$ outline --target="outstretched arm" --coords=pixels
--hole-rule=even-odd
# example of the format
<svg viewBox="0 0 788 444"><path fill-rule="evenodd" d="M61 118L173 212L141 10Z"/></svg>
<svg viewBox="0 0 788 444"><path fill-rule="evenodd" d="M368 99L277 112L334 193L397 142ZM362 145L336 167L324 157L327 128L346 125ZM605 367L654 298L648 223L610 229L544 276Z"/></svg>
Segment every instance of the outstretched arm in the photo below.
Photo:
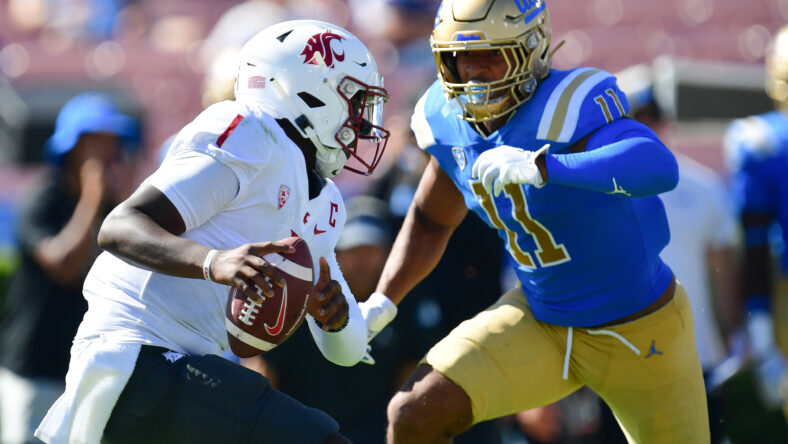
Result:
<svg viewBox="0 0 788 444"><path fill-rule="evenodd" d="M396 305L402 301L408 292L432 271L441 258L451 235L468 212L462 195L448 176L440 167L433 157L426 168L402 226L396 238L377 285L376 290L368 299L360 304L361 313L367 325L367 340L371 341L396 315ZM373 361L368 354L363 361Z"/></svg>
<svg viewBox="0 0 788 444"><path fill-rule="evenodd" d="M611 194L621 194L628 197L642 197L659 194L674 189L678 182L678 165L674 156L652 131L642 124L631 119L620 119L601 128L588 139L585 152L562 154L550 154L544 157L547 175L546 182L588 189Z"/></svg>
<svg viewBox="0 0 788 444"><path fill-rule="evenodd" d="M571 148L569 153L559 153L545 154L548 144L536 151L530 151L515 147L504 145L484 151L475 161L472 169L474 178L479 178L486 190L497 196L507 184L530 184L541 189L547 182L612 194L618 194L628 197L642 197L654 195L674 189L678 182L678 165L674 156L652 131L642 124L631 119L620 119L601 128Z"/></svg>
<svg viewBox="0 0 788 444"><path fill-rule="evenodd" d="M431 272L439 261L454 230L461 222L468 211L462 196L446 173L439 166L433 157L426 168L400 232L397 236L383 270L376 291L384 294L398 305L410 290Z"/></svg>

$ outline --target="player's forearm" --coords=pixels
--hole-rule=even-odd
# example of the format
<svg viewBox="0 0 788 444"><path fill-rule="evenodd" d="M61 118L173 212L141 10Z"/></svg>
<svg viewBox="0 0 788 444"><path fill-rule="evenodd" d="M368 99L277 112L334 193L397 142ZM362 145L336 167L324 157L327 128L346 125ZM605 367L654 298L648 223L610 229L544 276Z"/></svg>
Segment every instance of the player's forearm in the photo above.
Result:
<svg viewBox="0 0 788 444"><path fill-rule="evenodd" d="M94 231L101 212L102 200L89 193L83 193L80 198L70 219L59 233L40 242L36 247L36 259L53 280L65 285L71 285L81 278L94 243Z"/></svg>
<svg viewBox="0 0 788 444"><path fill-rule="evenodd" d="M111 212L102 225L98 237L99 245L109 252L139 267L164 274L189 278L203 278L202 265L210 248L193 241L173 234L163 228L147 215L133 208L121 205Z"/></svg>
<svg viewBox="0 0 788 444"><path fill-rule="evenodd" d="M348 322L346 326L337 332L323 331L311 316L307 318L310 331L319 349L326 359L340 366L352 366L359 362L362 358L366 349L367 339L367 324L361 315L359 308L355 302L351 303L352 295L348 300L349 305Z"/></svg>
<svg viewBox="0 0 788 444"><path fill-rule="evenodd" d="M674 189L678 182L678 166L675 158L662 143L647 137L632 137L606 145L595 150L579 153L550 155L545 159L548 175L548 183L559 184L613 194L619 194L630 197L642 197L654 195Z"/></svg>
<svg viewBox="0 0 788 444"><path fill-rule="evenodd" d="M440 260L453 231L454 227L435 224L419 211L416 206L411 206L401 229L395 241L380 278L376 291L384 294L396 304L400 303L407 293L431 272Z"/></svg>
<svg viewBox="0 0 788 444"><path fill-rule="evenodd" d="M741 302L738 297L739 281L739 271L736 266L735 255L732 247L728 246L713 249L707 252L708 271L713 289L715 312L719 321L721 332L725 337L729 337L740 326L741 316Z"/></svg>

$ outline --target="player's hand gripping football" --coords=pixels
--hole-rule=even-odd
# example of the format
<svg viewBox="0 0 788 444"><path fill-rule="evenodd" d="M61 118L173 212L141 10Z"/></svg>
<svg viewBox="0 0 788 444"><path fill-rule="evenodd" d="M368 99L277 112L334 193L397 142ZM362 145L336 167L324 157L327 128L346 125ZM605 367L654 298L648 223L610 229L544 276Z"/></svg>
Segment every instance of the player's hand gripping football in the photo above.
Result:
<svg viewBox="0 0 788 444"><path fill-rule="evenodd" d="M535 161L548 149L549 144L545 144L538 150L533 152L514 147L503 145L483 152L476 160L472 168L472 177L480 180L485 189L488 193L492 192L495 197L499 196L505 185L512 184L531 184L540 189L546 183Z"/></svg>
<svg viewBox="0 0 788 444"><path fill-rule="evenodd" d="M325 258L319 258L320 273L318 281L315 285L313 294L309 305L308 312L318 323L324 331L336 331L342 329L348 321L349 311L349 307L340 285L337 281L331 279L329 266Z"/></svg>
<svg viewBox="0 0 788 444"><path fill-rule="evenodd" d="M267 241L242 245L234 249L217 251L211 261L209 273L212 281L238 288L253 301L261 304L265 298L274 297L273 284L284 288L285 280L278 268L262 257L270 253L281 253L286 254L295 252L294 247L281 243Z"/></svg>

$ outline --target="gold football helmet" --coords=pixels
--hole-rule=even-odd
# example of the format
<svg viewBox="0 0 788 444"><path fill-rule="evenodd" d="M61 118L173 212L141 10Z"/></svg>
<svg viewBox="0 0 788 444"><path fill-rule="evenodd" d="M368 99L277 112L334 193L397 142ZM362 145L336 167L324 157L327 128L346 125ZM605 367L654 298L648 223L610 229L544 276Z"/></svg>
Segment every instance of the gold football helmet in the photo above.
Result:
<svg viewBox="0 0 788 444"><path fill-rule="evenodd" d="M766 90L768 95L776 102L779 107L788 107L788 24L780 29L771 44L766 55L766 69L767 73Z"/></svg>
<svg viewBox="0 0 788 444"><path fill-rule="evenodd" d="M506 115L530 98L536 89L538 82L548 75L552 55L549 51L551 36L550 20L544 0L444 0L439 9L430 41L438 69L438 76L446 92L460 103L464 112L460 117L470 122L482 122L496 119ZM456 65L457 51L499 50L505 58L508 68L503 78L490 82L471 81L463 83L459 76Z"/></svg>

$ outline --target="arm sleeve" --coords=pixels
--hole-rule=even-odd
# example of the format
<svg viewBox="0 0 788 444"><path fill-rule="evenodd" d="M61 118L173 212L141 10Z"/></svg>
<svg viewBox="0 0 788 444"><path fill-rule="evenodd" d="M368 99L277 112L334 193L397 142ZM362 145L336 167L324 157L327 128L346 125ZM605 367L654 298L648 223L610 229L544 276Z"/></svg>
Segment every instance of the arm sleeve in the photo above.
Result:
<svg viewBox="0 0 788 444"><path fill-rule="evenodd" d="M160 168L144 181L160 190L174 205L182 217L187 231L200 226L234 200L239 190L239 180L231 169L209 155L193 151L183 151L174 156L167 158Z"/></svg>
<svg viewBox="0 0 788 444"><path fill-rule="evenodd" d="M621 119L604 126L591 136L587 143L585 152L565 154L550 154L545 158L548 175L548 182L613 194L620 194L631 197L642 197L654 195L674 189L678 182L678 165L674 156L650 129L631 119Z"/></svg>
<svg viewBox="0 0 788 444"><path fill-rule="evenodd" d="M335 255L331 254L327 259L330 269L332 279L337 281L340 285L349 307L348 322L344 328L337 332L331 332L323 331L317 324L314 318L307 315L308 325L315 342L321 352L329 361L342 366L353 366L361 360L366 350L367 327L357 303L351 292L341 271Z"/></svg>

